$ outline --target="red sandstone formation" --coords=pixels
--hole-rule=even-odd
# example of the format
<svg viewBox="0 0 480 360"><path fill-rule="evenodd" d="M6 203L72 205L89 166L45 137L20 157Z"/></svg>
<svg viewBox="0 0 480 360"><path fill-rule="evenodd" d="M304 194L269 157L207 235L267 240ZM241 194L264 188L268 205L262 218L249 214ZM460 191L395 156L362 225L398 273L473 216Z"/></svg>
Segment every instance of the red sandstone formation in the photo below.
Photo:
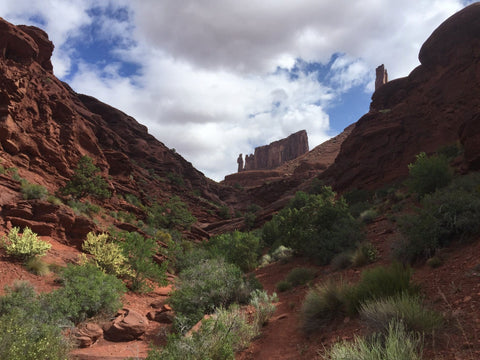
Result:
<svg viewBox="0 0 480 360"><path fill-rule="evenodd" d="M376 90L381 86L387 83L388 81L388 74L383 64L376 68L376 72L375 89Z"/></svg>
<svg viewBox="0 0 480 360"><path fill-rule="evenodd" d="M243 168L242 154L240 154L237 163L239 164L238 171L261 170L275 169L277 167L290 160L292 160L308 152L308 137L305 130L302 130L290 135L286 138L271 143L271 144L255 148L255 151L253 155L247 155L245 159L245 167Z"/></svg>
<svg viewBox="0 0 480 360"><path fill-rule="evenodd" d="M408 173L407 165L415 160L415 155L422 151L433 153L441 147L461 141L464 146L466 165L472 169L480 169L480 119L479 114L480 102L480 23L480 3L474 3L448 19L432 34L421 48L419 57L421 65L412 71L409 76L391 81L382 86L373 94L370 111L359 120L351 134L344 142L335 163L320 176L339 190L350 188L376 188L405 178Z"/></svg>

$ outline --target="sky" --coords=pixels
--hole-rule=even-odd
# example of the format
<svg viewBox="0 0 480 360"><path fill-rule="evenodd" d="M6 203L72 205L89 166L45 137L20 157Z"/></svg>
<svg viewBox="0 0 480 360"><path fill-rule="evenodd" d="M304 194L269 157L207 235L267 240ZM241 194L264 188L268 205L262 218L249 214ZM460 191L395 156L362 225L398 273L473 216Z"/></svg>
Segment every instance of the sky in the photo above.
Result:
<svg viewBox="0 0 480 360"><path fill-rule="evenodd" d="M237 171L237 154L250 154L257 147L285 137L302 129L307 130L310 149L336 135L367 112L374 89L375 67L384 63L390 80L408 75L419 64L418 53L424 41L447 18L474 1L454 0L243 0L0 0L0 16L14 24L35 25L45 30L55 45L52 61L55 75L70 84L76 92L92 96L123 111L148 127L150 133L169 148L173 148L207 176L217 181Z"/></svg>

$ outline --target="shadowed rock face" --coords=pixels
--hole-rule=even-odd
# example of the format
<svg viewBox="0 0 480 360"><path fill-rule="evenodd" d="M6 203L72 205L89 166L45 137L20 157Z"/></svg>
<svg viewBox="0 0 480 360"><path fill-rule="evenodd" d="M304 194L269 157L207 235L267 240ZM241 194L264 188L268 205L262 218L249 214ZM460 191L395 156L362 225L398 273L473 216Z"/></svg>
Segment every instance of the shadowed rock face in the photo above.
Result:
<svg viewBox="0 0 480 360"><path fill-rule="evenodd" d="M415 155L422 151L433 153L441 147L461 141L465 148L466 166L475 169L480 168L480 96L480 3L475 3L447 19L428 39L422 47L419 58L422 64L412 71L408 77L397 79L384 84L373 94L370 111L359 120L351 134L343 143L339 154L334 164L322 174L322 178L335 186L338 191L350 188L374 188L400 180L408 175L407 165L415 160Z"/></svg>
<svg viewBox="0 0 480 360"><path fill-rule="evenodd" d="M245 166L244 170L266 170L273 169L308 152L309 149L308 144L308 137L305 130L300 131L292 134L286 138L271 143L271 144L255 148L255 151L253 155L247 155L245 161ZM237 162L240 165L240 156ZM239 165L239 171L241 169Z"/></svg>

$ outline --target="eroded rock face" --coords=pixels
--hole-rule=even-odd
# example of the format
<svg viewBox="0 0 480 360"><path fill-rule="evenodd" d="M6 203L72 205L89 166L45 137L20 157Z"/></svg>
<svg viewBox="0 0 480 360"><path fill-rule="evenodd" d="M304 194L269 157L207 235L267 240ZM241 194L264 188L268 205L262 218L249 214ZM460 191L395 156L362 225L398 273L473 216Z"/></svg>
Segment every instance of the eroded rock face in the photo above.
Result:
<svg viewBox="0 0 480 360"><path fill-rule="evenodd" d="M273 142L271 144L255 148L254 154L247 155L245 159L245 166L243 170L263 170L274 169L286 162L294 159L308 152L308 137L305 129L291 135L284 139ZM239 164L239 173L242 169L243 161L240 155L236 162Z"/></svg>
<svg viewBox="0 0 480 360"><path fill-rule="evenodd" d="M118 315L112 323L104 327L104 338L111 341L131 341L137 339L144 334L147 329L149 321L146 317L131 309L123 309Z"/></svg>
<svg viewBox="0 0 480 360"><path fill-rule="evenodd" d="M475 3L447 19L429 38L422 47L420 54L421 65L412 71L408 77L394 80L383 85L373 94L370 111L359 120L351 134L343 143L341 150L334 164L320 176L327 182L334 185L338 191L350 188L377 188L404 179L408 174L408 164L415 160L415 155L420 152L433 153L441 147L461 141L465 147L465 158L469 167L477 170L480 166L480 116L480 96L480 21L480 3Z"/></svg>

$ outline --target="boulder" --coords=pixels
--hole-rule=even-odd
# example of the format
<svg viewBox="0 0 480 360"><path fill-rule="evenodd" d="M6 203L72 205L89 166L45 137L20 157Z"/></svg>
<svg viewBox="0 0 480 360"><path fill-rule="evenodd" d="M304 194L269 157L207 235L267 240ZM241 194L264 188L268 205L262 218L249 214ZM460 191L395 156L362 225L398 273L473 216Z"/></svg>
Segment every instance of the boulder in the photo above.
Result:
<svg viewBox="0 0 480 360"><path fill-rule="evenodd" d="M98 325L94 323L89 323L82 325L75 329L72 334L79 347L84 348L89 347L95 343L98 339L102 337L103 333L103 329Z"/></svg>
<svg viewBox="0 0 480 360"><path fill-rule="evenodd" d="M149 322L146 317L131 309L123 309L117 316L113 322L104 327L104 335L105 339L116 342L136 340L144 334L147 329Z"/></svg>

